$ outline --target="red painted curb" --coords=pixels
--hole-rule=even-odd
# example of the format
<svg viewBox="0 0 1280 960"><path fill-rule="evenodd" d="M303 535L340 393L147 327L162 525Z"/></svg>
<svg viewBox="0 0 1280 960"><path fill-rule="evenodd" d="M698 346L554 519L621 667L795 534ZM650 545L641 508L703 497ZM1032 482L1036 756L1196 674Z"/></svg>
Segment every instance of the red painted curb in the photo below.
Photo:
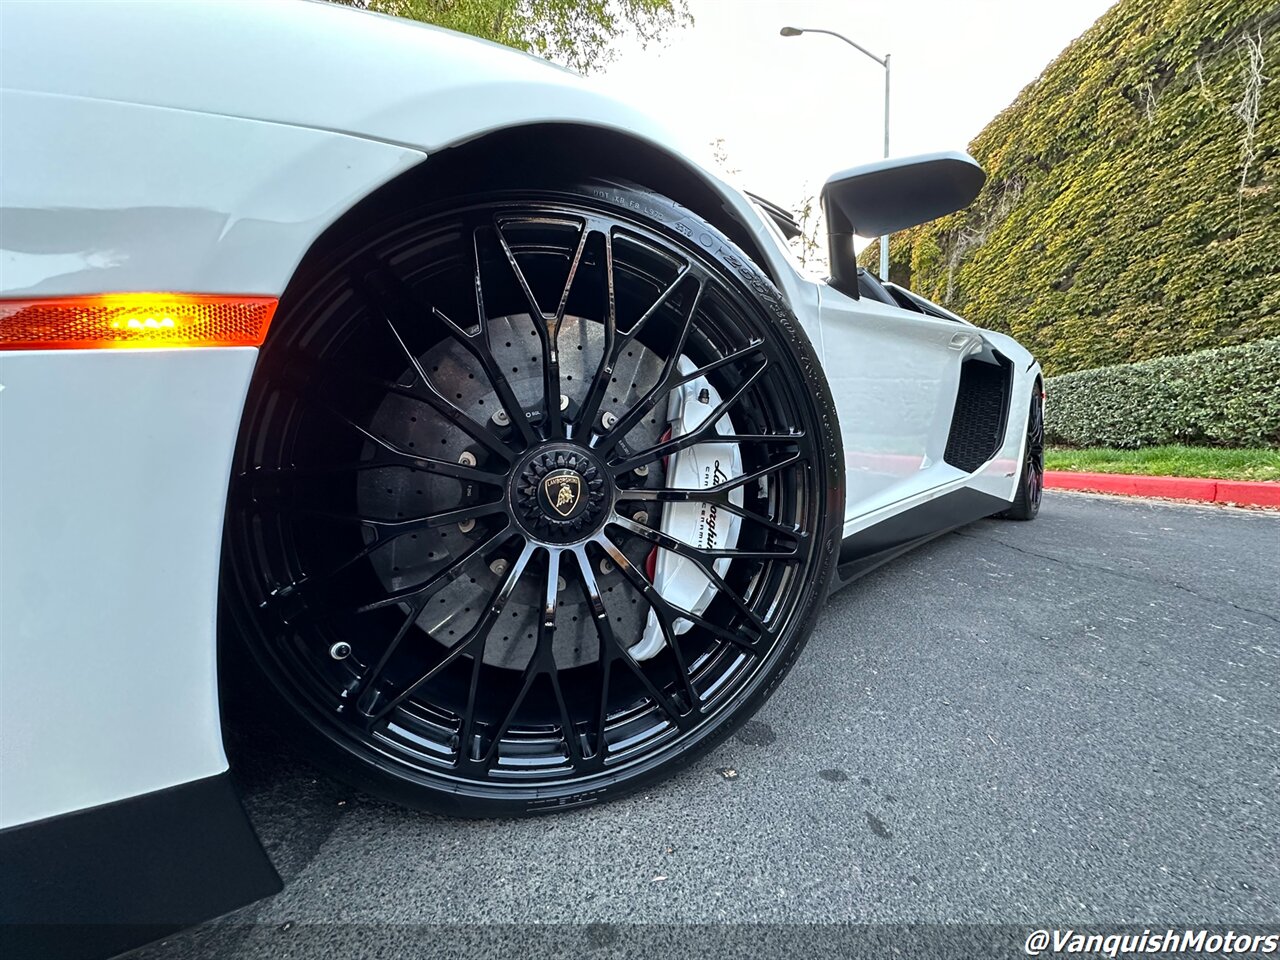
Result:
<svg viewBox="0 0 1280 960"><path fill-rule="evenodd" d="M1058 471L1045 471L1045 484L1047 488L1089 491L1134 496L1202 501L1250 506L1280 507L1280 483L1264 481L1234 481L1197 478L1167 477Z"/></svg>
<svg viewBox="0 0 1280 960"><path fill-rule="evenodd" d="M1280 506L1280 483L1255 481L1235 481L1219 480L1217 484L1217 493L1215 499L1218 502L1265 506Z"/></svg>

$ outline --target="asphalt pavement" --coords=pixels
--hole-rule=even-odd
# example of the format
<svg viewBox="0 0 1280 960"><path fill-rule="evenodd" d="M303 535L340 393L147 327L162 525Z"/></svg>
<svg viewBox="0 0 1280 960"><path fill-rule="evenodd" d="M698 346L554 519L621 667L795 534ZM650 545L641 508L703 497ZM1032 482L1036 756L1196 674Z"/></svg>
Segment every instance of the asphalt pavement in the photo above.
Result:
<svg viewBox="0 0 1280 960"><path fill-rule="evenodd" d="M324 956L620 956L630 931L644 930L703 955L792 953L798 937L832 924L1073 926L1280 923L1280 515L1050 492L1034 523L982 521L903 557L832 598L804 654L772 700L738 735L680 776L642 795L594 808L523 821L455 821L407 811L353 792L319 773L272 738L248 737L233 752L248 811L286 884L281 895L144 951L147 960ZM655 940L646 955L669 955Z"/></svg>

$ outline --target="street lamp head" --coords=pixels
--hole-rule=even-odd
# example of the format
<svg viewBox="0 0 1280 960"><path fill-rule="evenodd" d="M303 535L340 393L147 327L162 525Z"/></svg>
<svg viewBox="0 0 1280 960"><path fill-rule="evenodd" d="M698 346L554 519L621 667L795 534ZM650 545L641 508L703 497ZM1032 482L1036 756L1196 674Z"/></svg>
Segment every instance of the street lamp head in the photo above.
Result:
<svg viewBox="0 0 1280 960"><path fill-rule="evenodd" d="M801 35L804 31L801 29L789 26L784 26L780 31L780 35L784 37L792 37Z"/></svg>

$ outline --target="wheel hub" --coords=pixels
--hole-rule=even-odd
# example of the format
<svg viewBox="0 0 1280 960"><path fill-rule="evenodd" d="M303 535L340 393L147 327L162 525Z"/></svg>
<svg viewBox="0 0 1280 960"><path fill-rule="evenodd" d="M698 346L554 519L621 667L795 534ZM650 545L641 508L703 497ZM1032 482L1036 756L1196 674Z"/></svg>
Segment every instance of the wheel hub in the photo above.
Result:
<svg viewBox="0 0 1280 960"><path fill-rule="evenodd" d="M514 511L520 524L537 541L552 544L572 543L591 535L599 528L612 498L612 484L606 482L606 473L596 459L583 448L558 444L537 449L517 466L511 495Z"/></svg>

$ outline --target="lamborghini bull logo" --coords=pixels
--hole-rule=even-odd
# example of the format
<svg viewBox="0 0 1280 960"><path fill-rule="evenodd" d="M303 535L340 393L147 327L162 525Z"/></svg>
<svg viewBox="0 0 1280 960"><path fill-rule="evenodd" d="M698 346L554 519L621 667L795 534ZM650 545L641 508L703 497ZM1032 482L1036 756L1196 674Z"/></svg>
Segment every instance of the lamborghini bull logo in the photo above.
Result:
<svg viewBox="0 0 1280 960"><path fill-rule="evenodd" d="M578 507L582 494L582 480L578 474L570 472L548 475L543 481L547 501L561 517L570 517Z"/></svg>

